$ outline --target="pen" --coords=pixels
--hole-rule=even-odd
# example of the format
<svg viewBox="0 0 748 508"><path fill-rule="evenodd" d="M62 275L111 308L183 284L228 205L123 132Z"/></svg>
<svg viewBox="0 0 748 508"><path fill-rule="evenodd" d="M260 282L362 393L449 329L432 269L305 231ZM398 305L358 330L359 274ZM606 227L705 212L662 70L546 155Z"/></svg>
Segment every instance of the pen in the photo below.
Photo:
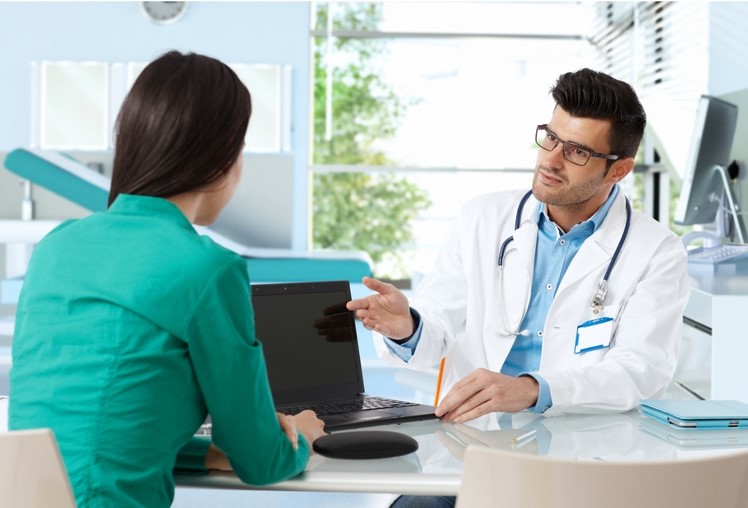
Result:
<svg viewBox="0 0 748 508"><path fill-rule="evenodd" d="M440 394L443 375L444 368L445 364L445 357L442 357L440 361L439 371L438 373L434 403L433 405L436 406L438 405Z"/></svg>
<svg viewBox="0 0 748 508"><path fill-rule="evenodd" d="M526 432L526 433L516 437L511 438L511 443L514 444L518 444L522 442L526 441L536 436L537 431L534 428L533 430Z"/></svg>

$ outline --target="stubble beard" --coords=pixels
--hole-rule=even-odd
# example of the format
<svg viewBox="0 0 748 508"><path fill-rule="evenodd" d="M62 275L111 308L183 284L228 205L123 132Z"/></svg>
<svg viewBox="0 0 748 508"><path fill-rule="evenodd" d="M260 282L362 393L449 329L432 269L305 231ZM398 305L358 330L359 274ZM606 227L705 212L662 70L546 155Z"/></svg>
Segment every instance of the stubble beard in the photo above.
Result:
<svg viewBox="0 0 748 508"><path fill-rule="evenodd" d="M569 184L568 180L562 176L557 172L546 167L542 167L545 173L557 178L563 182L557 187L552 187L548 186L541 181L540 172L541 166L537 166L533 178L532 188L534 197L543 203L553 206L566 207L570 209L584 209L588 201L594 197L600 188L605 177L604 174L595 179L575 184Z"/></svg>

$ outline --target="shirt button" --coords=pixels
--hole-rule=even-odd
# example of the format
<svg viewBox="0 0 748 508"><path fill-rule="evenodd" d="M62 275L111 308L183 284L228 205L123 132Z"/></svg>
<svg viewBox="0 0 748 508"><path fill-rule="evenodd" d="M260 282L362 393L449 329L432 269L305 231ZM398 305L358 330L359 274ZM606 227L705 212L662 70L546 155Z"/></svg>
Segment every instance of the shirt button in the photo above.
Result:
<svg viewBox="0 0 748 508"><path fill-rule="evenodd" d="M537 332L537 336L541 337L543 336L543 332L544 331L540 330Z"/></svg>
<svg viewBox="0 0 748 508"><path fill-rule="evenodd" d="M562 246L566 244L566 240L565 239L561 239L559 242Z"/></svg>
<svg viewBox="0 0 748 508"><path fill-rule="evenodd" d="M550 290L554 289L553 288L552 284L548 283L546 286L546 290L550 291Z"/></svg>

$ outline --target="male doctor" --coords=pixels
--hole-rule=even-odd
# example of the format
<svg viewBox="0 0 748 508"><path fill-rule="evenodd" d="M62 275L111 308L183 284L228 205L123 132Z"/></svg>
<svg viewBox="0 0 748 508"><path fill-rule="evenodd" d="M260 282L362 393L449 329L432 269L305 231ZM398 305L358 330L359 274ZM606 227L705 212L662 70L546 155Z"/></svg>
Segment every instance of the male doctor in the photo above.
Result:
<svg viewBox="0 0 748 508"><path fill-rule="evenodd" d="M376 293L347 303L366 327L380 333L376 348L383 359L413 368L431 368L446 356L442 395L435 414L444 421L465 422L491 412L514 412L527 409L543 414L621 412L635 408L641 399L660 397L672 379L681 333L682 315L688 296L686 252L678 238L664 226L631 208L618 183L631 172L646 122L646 115L632 87L603 73L586 69L561 75L550 91L556 104L548 123L537 126L535 140L539 146L531 193L502 191L474 198L461 210L433 271L422 280L411 303L394 286L366 277L363 283Z"/></svg>

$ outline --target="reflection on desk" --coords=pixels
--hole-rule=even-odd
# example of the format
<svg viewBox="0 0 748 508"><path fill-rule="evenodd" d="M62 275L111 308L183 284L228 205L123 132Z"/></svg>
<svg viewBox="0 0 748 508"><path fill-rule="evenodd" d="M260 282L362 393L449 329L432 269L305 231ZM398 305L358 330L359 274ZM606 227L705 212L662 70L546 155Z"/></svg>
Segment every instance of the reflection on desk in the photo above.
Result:
<svg viewBox="0 0 748 508"><path fill-rule="evenodd" d="M492 447L536 455L600 461L666 461L732 453L736 450L748 448L748 431L738 430L740 438L726 446L722 442L714 446L704 442L697 446L683 446L683 442L674 442L650 431L644 417L637 412L607 415L572 415L547 418L527 412L512 414L491 414L466 424L432 422L417 422L380 427L413 436L419 443L419 449L413 454L398 458L354 461L313 456L303 474L293 479L263 488L277 490L456 495L461 481L463 453L468 445ZM204 476L177 476L177 484L185 486L233 489L252 489L229 472L213 472Z"/></svg>

